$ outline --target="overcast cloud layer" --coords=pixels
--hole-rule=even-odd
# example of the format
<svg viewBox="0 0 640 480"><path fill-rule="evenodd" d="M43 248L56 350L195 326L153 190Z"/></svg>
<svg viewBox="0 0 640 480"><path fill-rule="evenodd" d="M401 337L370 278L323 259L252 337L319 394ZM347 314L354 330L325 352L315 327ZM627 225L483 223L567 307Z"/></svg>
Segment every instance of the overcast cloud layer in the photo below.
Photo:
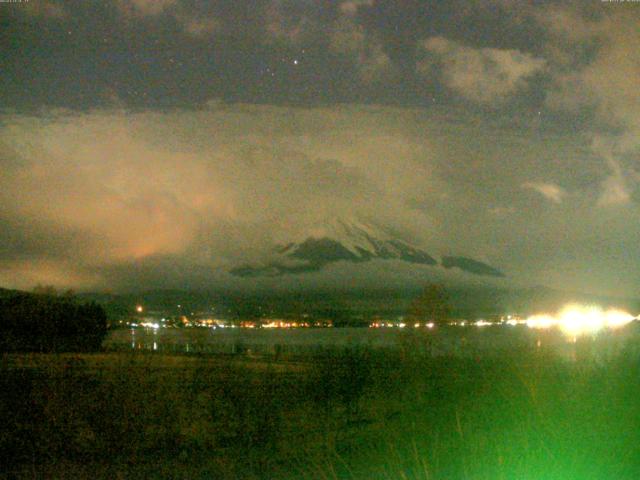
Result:
<svg viewBox="0 0 640 480"><path fill-rule="evenodd" d="M233 281L224 273L231 267L269 254L274 244L305 238L316 226L336 217L365 219L382 225L433 255L463 255L486 261L519 282L610 293L636 294L640 285L640 216L638 187L640 151L640 3L539 2L536 6L507 0L467 2L277 1L116 0L108 2L45 1L0 5L3 43L13 49L1 58L0 175L0 286L27 288L39 282L84 289L114 289L168 286L205 287ZM417 281L421 273L396 266L394 276ZM363 274L373 283L384 268L370 265ZM326 278L343 281L347 273L339 266Z"/></svg>

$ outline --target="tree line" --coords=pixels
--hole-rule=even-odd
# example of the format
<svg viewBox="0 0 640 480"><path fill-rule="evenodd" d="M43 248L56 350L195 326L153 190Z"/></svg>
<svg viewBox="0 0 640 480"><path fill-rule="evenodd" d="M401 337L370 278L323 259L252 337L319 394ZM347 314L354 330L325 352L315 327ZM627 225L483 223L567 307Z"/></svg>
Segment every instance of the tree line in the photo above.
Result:
<svg viewBox="0 0 640 480"><path fill-rule="evenodd" d="M60 295L51 287L37 287L33 293L15 292L0 298L0 352L44 352L89 351L99 350L107 331L107 318L104 309L96 303L80 303L70 291Z"/></svg>

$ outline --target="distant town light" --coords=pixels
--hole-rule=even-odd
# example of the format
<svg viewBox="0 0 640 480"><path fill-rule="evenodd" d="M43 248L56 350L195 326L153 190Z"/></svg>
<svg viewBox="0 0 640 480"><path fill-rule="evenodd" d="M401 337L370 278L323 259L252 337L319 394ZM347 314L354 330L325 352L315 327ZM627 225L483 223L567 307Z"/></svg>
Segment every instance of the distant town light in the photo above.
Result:
<svg viewBox="0 0 640 480"><path fill-rule="evenodd" d="M482 319L475 321L475 325L479 327L490 326L492 325L492 323Z"/></svg>

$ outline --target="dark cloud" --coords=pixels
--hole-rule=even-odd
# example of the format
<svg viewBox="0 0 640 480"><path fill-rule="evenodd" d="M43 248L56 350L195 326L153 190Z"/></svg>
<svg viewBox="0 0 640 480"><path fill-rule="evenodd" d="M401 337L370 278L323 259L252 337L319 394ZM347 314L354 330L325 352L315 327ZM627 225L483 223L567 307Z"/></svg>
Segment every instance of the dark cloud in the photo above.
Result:
<svg viewBox="0 0 640 480"><path fill-rule="evenodd" d="M523 11L530 16L531 8L519 9L504 2L461 2L295 1L273 0L246 1L133 0L49 2L33 6L3 6L3 43L14 47L0 62L9 84L0 95L5 105L38 107L43 104L85 108L99 105L115 94L125 105L148 108L198 105L213 94L231 100L310 104L355 101L394 103L423 103L439 90L438 82L426 83L416 75L416 65L420 60L419 47L425 39L440 36L469 47L515 50L537 56L542 49L533 47L532 38L541 41L545 36L528 31L541 23L522 19Z"/></svg>
<svg viewBox="0 0 640 480"><path fill-rule="evenodd" d="M613 291L637 286L637 246L629 239L637 237L640 118L638 35L639 7L631 2L520 2L505 0L383 2L376 0L285 0L231 1L160 0L44 1L0 4L0 39L7 49L0 59L2 117L0 121L0 227L8 233L0 241L0 284L23 286L40 281L99 287L161 284L169 277L186 285L233 282L225 272L239 261L265 257L278 242L299 241L329 217L372 218L433 255L468 256L505 270L511 277ZM335 264L330 272L315 272L328 283L342 267ZM397 278L412 276L400 268Z"/></svg>

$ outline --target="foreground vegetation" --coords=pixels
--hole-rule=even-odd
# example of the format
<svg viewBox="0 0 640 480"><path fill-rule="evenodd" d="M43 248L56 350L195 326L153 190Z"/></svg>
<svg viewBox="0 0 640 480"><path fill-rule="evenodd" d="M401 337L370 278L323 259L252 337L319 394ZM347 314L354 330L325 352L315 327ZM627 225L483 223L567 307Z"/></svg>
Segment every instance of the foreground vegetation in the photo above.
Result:
<svg viewBox="0 0 640 480"><path fill-rule="evenodd" d="M346 350L332 350L312 359L280 360L140 354L4 354L0 368L0 469L15 478L132 478L485 479L636 479L640 472L640 354L627 350L604 362L563 360L541 351L509 353L480 358L428 358L405 351Z"/></svg>
<svg viewBox="0 0 640 480"><path fill-rule="evenodd" d="M37 287L33 293L14 291L0 291L0 352L86 352L99 350L107 331L107 318L104 309L98 304L81 302L70 292L60 294L50 287Z"/></svg>

